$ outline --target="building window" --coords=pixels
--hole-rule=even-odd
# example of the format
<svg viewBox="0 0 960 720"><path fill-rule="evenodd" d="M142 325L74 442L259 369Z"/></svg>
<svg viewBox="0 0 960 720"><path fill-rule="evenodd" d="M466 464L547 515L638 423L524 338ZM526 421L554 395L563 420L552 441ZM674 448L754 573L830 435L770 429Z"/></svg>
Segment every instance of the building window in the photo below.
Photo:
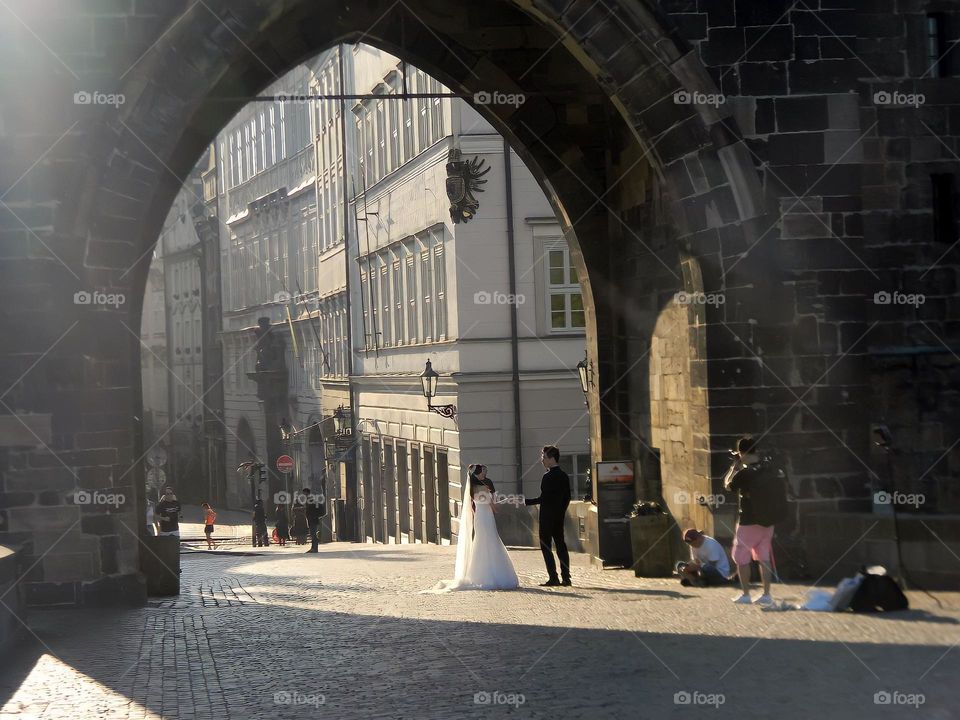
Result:
<svg viewBox="0 0 960 720"><path fill-rule="evenodd" d="M585 328L585 316L581 291L576 270L572 265L568 248L563 242L554 242L546 246L546 277L548 309L548 327L551 332L568 332Z"/></svg>
<svg viewBox="0 0 960 720"><path fill-rule="evenodd" d="M395 344L400 345L405 344L404 319L405 312L404 301L402 263L401 257L398 251L395 255L392 266L393 302L394 300L393 315Z"/></svg>
<svg viewBox="0 0 960 720"><path fill-rule="evenodd" d="M435 142L445 135L443 104L443 98L439 97L432 98L432 137ZM437 79L430 78L431 91L438 94L446 90Z"/></svg>
<svg viewBox="0 0 960 720"><path fill-rule="evenodd" d="M592 496L591 457L589 453L581 454L561 454L559 464L569 475L571 482L571 491L574 500Z"/></svg>
<svg viewBox="0 0 960 720"><path fill-rule="evenodd" d="M377 156L376 176L378 180L388 173L387 160L387 137L385 100L378 100L376 104L376 139L375 137Z"/></svg>
<svg viewBox="0 0 960 720"><path fill-rule="evenodd" d="M422 97L418 99L418 119L419 144L421 151L432 144L431 134L431 122L430 118L432 105L432 98ZM416 84L417 92L422 93L426 93L430 92L430 86L428 83L428 76L421 70L416 70Z"/></svg>
<svg viewBox="0 0 960 720"><path fill-rule="evenodd" d="M389 100L389 120L390 128L389 126L390 142L388 166L390 171L396 169L402 162L400 154L400 135L401 131L400 118L400 106L407 101ZM397 90L395 86L392 89L392 93L396 94Z"/></svg>
<svg viewBox="0 0 960 720"><path fill-rule="evenodd" d="M260 165L262 170L264 171L267 167L266 134L265 115L262 111L259 114L259 121L258 125L259 137L260 159Z"/></svg>
<svg viewBox="0 0 960 720"><path fill-rule="evenodd" d="M407 339L409 343L417 343L419 338L418 327L418 315L417 308L418 288L417 283L415 246L412 243L405 245L405 273L406 277L405 288L405 294L407 306Z"/></svg>
<svg viewBox="0 0 960 720"><path fill-rule="evenodd" d="M420 255L420 269L421 291L423 300L421 312L422 324L422 339L425 343L435 339L434 332L432 293L432 267L430 257L429 241L423 245Z"/></svg>
<svg viewBox="0 0 960 720"><path fill-rule="evenodd" d="M277 155L276 150L277 146L276 105L272 105L269 109L269 150L270 166L273 166L277 160Z"/></svg>
<svg viewBox="0 0 960 720"><path fill-rule="evenodd" d="M433 274L436 318L436 340L445 339L447 334L447 314L445 292L445 257L441 238L438 238L433 247L434 259L434 270Z"/></svg>
<svg viewBox="0 0 960 720"><path fill-rule="evenodd" d="M364 335L364 346L366 350L370 350L373 346L372 339L371 314L369 310L369 275L366 269L362 269L360 274L362 315L363 319Z"/></svg>
<svg viewBox="0 0 960 720"><path fill-rule="evenodd" d="M386 347L391 345L391 320L392 300L390 289L390 268L387 262L381 256L381 264L379 269L380 283L380 295L381 302L379 307L382 311L378 319L378 323L380 327L380 333L381 345Z"/></svg>

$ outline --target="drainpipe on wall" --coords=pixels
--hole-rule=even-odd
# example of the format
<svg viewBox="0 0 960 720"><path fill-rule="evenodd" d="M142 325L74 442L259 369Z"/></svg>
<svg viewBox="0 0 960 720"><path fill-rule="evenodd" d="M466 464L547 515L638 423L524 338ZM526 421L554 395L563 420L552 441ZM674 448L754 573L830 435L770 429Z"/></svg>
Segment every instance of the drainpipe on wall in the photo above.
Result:
<svg viewBox="0 0 960 720"><path fill-rule="evenodd" d="M503 145L505 190L506 196L506 222L508 253L509 292L514 301L510 303L512 374L514 417L515 454L517 494L521 494L523 490L522 482L523 456L519 369L518 312L516 274L514 216L512 183L511 150L508 143L504 138Z"/></svg>

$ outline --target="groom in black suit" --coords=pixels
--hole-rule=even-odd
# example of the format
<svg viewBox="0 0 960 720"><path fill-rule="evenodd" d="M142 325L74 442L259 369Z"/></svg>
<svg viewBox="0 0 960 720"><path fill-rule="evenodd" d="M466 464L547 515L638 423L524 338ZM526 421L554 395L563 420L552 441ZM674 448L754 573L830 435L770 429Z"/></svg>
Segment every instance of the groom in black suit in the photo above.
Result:
<svg viewBox="0 0 960 720"><path fill-rule="evenodd" d="M559 467L559 449L554 446L544 446L541 452L541 462L547 471L543 476L541 484L541 494L536 498L525 499L525 505L539 505L539 536L541 549L549 577L543 586L571 586L569 555L564 539L564 524L565 516L571 497L569 476ZM558 578L556 564L554 560L551 547L552 543L556 544L562 579Z"/></svg>

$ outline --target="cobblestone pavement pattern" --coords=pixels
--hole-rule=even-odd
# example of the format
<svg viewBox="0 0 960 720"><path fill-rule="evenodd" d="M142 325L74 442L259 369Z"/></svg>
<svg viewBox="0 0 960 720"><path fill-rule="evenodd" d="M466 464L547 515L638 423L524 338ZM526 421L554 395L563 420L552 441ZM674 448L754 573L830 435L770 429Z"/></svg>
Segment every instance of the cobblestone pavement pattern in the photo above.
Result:
<svg viewBox="0 0 960 720"><path fill-rule="evenodd" d="M32 611L28 621L38 638L4 661L0 684L0 718L444 718L506 716L538 718L669 717L853 718L857 717L960 718L954 691L960 668L960 594L943 594L944 611L923 594L911 594L913 609L894 618L795 612L771 612L731 604L732 589L688 589L668 580L638 580L627 571L599 571L577 555L573 588L540 588L543 561L535 550L511 550L523 587L514 592L419 593L452 572L453 547L331 544L312 557L296 547L245 554L226 552L184 554L181 595L138 609ZM779 586L780 597L802 596L803 586Z"/></svg>

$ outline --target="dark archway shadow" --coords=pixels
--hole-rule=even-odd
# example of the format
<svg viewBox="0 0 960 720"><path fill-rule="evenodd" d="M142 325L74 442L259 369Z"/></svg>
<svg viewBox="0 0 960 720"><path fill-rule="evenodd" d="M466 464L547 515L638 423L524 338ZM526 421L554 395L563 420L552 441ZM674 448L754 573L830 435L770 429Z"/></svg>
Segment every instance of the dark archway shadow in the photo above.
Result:
<svg viewBox="0 0 960 720"><path fill-rule="evenodd" d="M918 677L943 654L943 647L872 642L824 642L744 636L682 635L656 632L474 621L445 621L275 607L266 615L261 604L210 610L41 611L33 617L35 632L72 670L162 717L181 717L203 704L205 693L222 694L227 717L308 717L364 718L377 716L429 718L488 717L492 708L474 702L477 693L523 694L525 703L514 711L521 717L693 717L708 711L710 717L860 718L879 692L924 693L923 717L955 717L951 680L957 665L947 657L922 679ZM9 700L46 651L39 642L31 642L6 659L0 686L0 704ZM722 694L725 702L717 708L678 704L684 693ZM294 707L281 702L290 693L325 696L321 707ZM196 648L165 667L159 662L165 642ZM56 694L49 704L84 713L83 699ZM177 674L194 678L173 692L150 690L175 681ZM141 630L146 622L146 634L120 632L124 627ZM104 662L106 644L115 663Z"/></svg>

